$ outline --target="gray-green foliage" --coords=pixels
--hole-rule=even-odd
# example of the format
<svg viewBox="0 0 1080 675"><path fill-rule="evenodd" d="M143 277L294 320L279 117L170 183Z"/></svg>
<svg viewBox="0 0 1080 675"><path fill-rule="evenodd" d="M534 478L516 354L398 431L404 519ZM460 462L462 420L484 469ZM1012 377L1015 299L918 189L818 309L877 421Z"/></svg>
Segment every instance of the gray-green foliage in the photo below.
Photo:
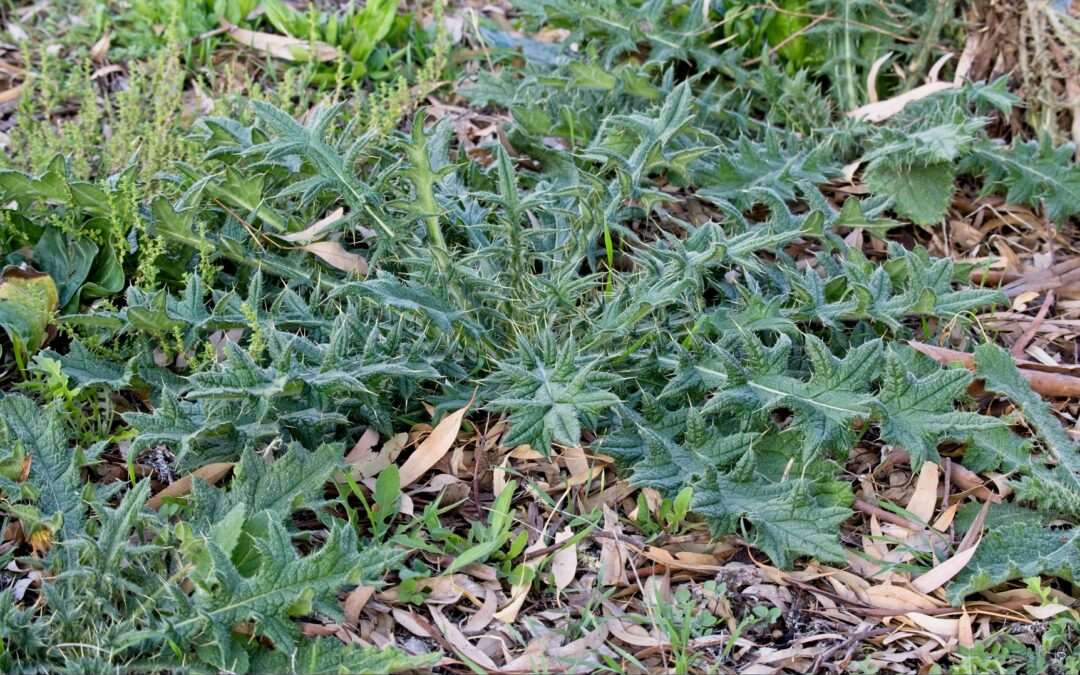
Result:
<svg viewBox="0 0 1080 675"><path fill-rule="evenodd" d="M774 130L730 144L720 141L708 119L710 96L672 83L662 105L623 103L638 111L604 118L579 156L550 162L551 172L522 170L499 148L488 172L455 156L445 123L400 137L406 161L390 161L321 109L303 126L264 106L256 109L261 121L248 130L218 119L206 127L231 131L206 135L211 156L258 188L243 201L271 239L291 198L316 215L340 200L348 211L335 227L348 245L368 248L379 269L370 280L341 282L330 271L290 273L301 257L289 252L273 268L289 287L277 295L264 293L266 265L252 279L240 313L236 295L216 292L208 309L193 277L181 299L132 297L112 325L135 326L146 335L167 316L191 346L217 328L244 328L249 336L163 391L155 414L128 413L138 448L166 442L192 462L221 457L222 448L261 443L278 436L313 447L363 423L390 426L394 411L380 402L424 390L443 408L460 405L476 385L487 409L510 413L506 444L528 443L544 452L597 435L599 446L632 469L632 480L670 495L693 485L695 506L718 534L745 530L773 559L788 565L798 554L841 560L836 532L852 496L834 468L871 424L888 440L909 446L915 463L936 458L940 443L975 443L1004 426L998 420L964 411L966 379L928 369L919 356L881 340L910 335L914 317L963 324L967 314L1003 300L995 291L957 288L965 269L891 244L887 261L876 262L845 246L833 229L864 217L857 203L840 215L815 194L825 156ZM666 219L686 236L664 235L648 243L641 235L641 219L662 216L672 197L657 186L665 176L724 215L701 224ZM250 245L231 212L199 205L206 181L194 182L183 205L216 219L218 255ZM785 249L809 243L817 250L817 268L798 268ZM668 433L654 425L666 415L685 416L689 404L697 434L676 426ZM151 322L129 320L136 305L164 314ZM510 133L527 147L537 132L516 124ZM812 210L795 213L787 203L802 195ZM632 271L613 268L616 249ZM766 216L752 221L743 214L763 206ZM714 448L713 438L743 439ZM749 496L732 502L732 486Z"/></svg>
<svg viewBox="0 0 1080 675"><path fill-rule="evenodd" d="M115 507L107 505L121 484L97 490L84 488L77 467L86 453L70 447L60 425L24 397L10 396L0 402L7 434L5 467L27 450L35 466L26 482L17 486L6 473L2 485L6 514L18 516L25 525L35 522L24 511L31 506L41 514L35 525L50 532L48 556L31 564L58 574L39 590L51 610L43 620L40 609L18 609L9 589L5 593L5 649L0 652L0 664L7 673L41 666L74 669L217 667L245 673L250 659L267 660L265 652L276 651L285 659L316 658L311 646L298 642L299 632L291 618L314 613L340 617L336 593L354 583L375 584L394 557L387 549L359 542L356 532L343 521L330 522L325 542L301 544L314 552L300 553L294 540L303 535L288 523L297 508L316 508L325 503L321 489L340 460L342 447L329 445L311 454L295 446L275 462L249 453L243 456L229 487L217 489L196 481L189 518L173 525L145 507L151 484L146 479L131 487ZM407 668L426 662L391 653L325 648L331 663L309 662L303 668L337 670L339 661L358 667ZM243 643L232 637L232 630L249 621L272 648ZM76 648L82 643L96 646L92 653ZM72 464L70 471L54 466L60 460ZM53 481L41 472L56 469ZM10 635L24 635L24 640L9 641ZM49 648L62 642L71 648Z"/></svg>
<svg viewBox="0 0 1080 675"><path fill-rule="evenodd" d="M842 465L855 444L872 439L905 447L915 464L938 460L941 448L975 470L1010 471L1020 500L1075 526L1080 517L1074 445L1000 354L980 347L977 376L1021 408L1006 421L981 414L967 393L971 374L942 368L901 344L904 339L971 338L972 314L1006 301L997 291L967 287L968 268L891 241L868 256L841 236L855 226L883 241L898 215L920 223L938 222L962 173L990 190L1064 218L1074 211L1078 169L1064 163L1069 150L1017 143L1003 148L986 136L985 117L1013 103L999 88L974 84L914 105L882 127L830 119L830 96L855 100L875 37L822 27L815 35L825 45L859 47L813 66L814 77L785 77L775 66L743 67L744 51L706 48L712 29L704 4L606 2L586 18L577 2L549 0L530 12L572 28L580 50L489 33L496 60L521 47L532 65L482 74L465 97L510 111L503 141L483 149L460 147L452 123L415 115L408 133L360 134L338 106L317 107L301 121L268 104L251 104L252 120L204 118L191 139L206 158L161 178L181 197L169 200L133 175L101 186L75 181L60 161L39 176L0 173L0 203L18 203L10 249L38 242L50 211L64 219L44 240L57 250L42 257L66 283L62 323L70 336L49 352L74 386L131 403L121 418L128 459L160 452L183 472L213 461L236 462L232 482L219 488L195 481L190 498L165 507L173 521L143 507L150 484L98 483L93 462L106 444L78 447L52 423L55 413L17 395L0 399L0 510L54 540L40 567L59 573L32 598L0 593L0 617L9 635L0 668L294 670L301 672L403 668L420 663L297 636L296 616L339 614L334 594L354 583L375 584L396 557L339 519L324 490L350 441L370 425L388 434L428 417L424 402L443 412L471 401L510 422L503 444L527 443L544 453L581 443L616 459L631 482L673 498L692 490L691 508L718 535L737 533L782 566L801 556L843 561L839 533L853 496ZM1052 529L1037 518L1039 558L1019 561L1013 540L989 537L952 589L953 598L1021 575L1044 573L1076 578L1072 529ZM340 206L343 216L312 237L368 260L372 273L359 281L303 248L300 233ZM861 156L872 195L835 207L819 189ZM130 244L129 257L156 274L119 287L100 256ZM99 229L120 198L132 203L122 227ZM301 507L319 529L299 529L292 516ZM1013 429L1020 414L1037 433L1029 438ZM248 623L259 641L240 637L234 629ZM93 643L95 651L51 647Z"/></svg>

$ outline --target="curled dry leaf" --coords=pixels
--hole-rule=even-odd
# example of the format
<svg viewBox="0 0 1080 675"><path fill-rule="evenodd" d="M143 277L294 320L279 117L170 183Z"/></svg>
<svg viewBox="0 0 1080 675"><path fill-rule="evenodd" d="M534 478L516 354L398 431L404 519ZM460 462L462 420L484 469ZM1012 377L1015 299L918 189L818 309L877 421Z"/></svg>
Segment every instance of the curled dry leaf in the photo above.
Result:
<svg viewBox="0 0 1080 675"><path fill-rule="evenodd" d="M510 601L493 617L507 624L514 623L528 595L532 583L524 584L512 584ZM531 545L524 550L525 554L545 548L543 535ZM547 556L541 556L527 561L522 565L536 570Z"/></svg>
<svg viewBox="0 0 1080 675"><path fill-rule="evenodd" d="M230 38L239 43L265 53L275 58L291 61L312 61L324 62L337 60L341 56L335 47L326 43L315 41L315 54L311 53L312 42L286 36L244 29L232 24L222 17L219 22Z"/></svg>
<svg viewBox="0 0 1080 675"><path fill-rule="evenodd" d="M917 612L909 612L903 616L911 623L928 632L944 638L956 638L959 634L959 620L939 617L930 616Z"/></svg>
<svg viewBox="0 0 1080 675"><path fill-rule="evenodd" d="M626 572L626 552L622 543L615 539L604 537L601 542L599 580L602 585L619 585L628 583ZM621 534L622 528L617 515L606 503L602 505L605 531Z"/></svg>
<svg viewBox="0 0 1080 675"><path fill-rule="evenodd" d="M93 62L100 64L105 62L110 45L110 34L107 32L90 48L89 55Z"/></svg>
<svg viewBox="0 0 1080 675"><path fill-rule="evenodd" d="M866 589L865 594L871 605L875 607L905 611L921 611L932 610L944 605L931 597L904 587L890 584L883 584Z"/></svg>
<svg viewBox="0 0 1080 675"><path fill-rule="evenodd" d="M14 101L21 97L23 91L25 86L25 83L16 85L0 92L0 106Z"/></svg>
<svg viewBox="0 0 1080 675"><path fill-rule="evenodd" d="M919 475L914 492L907 506L907 510L918 517L922 523L928 523L933 516L936 507L939 476L938 466L931 462L924 462Z"/></svg>
<svg viewBox="0 0 1080 675"><path fill-rule="evenodd" d="M847 113L849 117L870 122L882 122L899 113L910 103L926 98L940 92L956 88L960 85L949 82L942 82L938 81L925 84L897 96L885 100L867 104Z"/></svg>
<svg viewBox="0 0 1080 675"><path fill-rule="evenodd" d="M498 666L489 656L476 646L472 644L455 624L443 615L439 607L430 605L428 607L435 625L446 639L448 643L464 657L476 664L489 671L498 670Z"/></svg>

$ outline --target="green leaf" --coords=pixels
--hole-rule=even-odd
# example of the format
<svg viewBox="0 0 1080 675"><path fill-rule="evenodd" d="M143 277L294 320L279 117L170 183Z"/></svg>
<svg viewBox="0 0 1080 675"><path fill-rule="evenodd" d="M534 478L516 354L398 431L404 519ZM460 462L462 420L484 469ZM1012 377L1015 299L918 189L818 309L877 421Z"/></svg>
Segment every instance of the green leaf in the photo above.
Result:
<svg viewBox="0 0 1080 675"><path fill-rule="evenodd" d="M43 410L32 400L22 396L10 395L0 399L0 420L6 430L6 439L0 446L13 450L16 443L21 444L31 462L27 483L33 490L33 501L46 517L55 514L62 515L61 541L68 540L81 533L87 521L86 505L82 498L83 481L80 474L81 467L88 462L87 453L71 448L57 414ZM16 499L17 495L8 495L8 499Z"/></svg>
<svg viewBox="0 0 1080 675"><path fill-rule="evenodd" d="M292 675L347 675L351 673L393 673L407 671L427 671L442 657L438 651L427 654L412 655L393 647L383 649L343 643L336 638L313 638L299 643L296 650L291 654L265 649L257 649L250 659L251 673L288 673Z"/></svg>
<svg viewBox="0 0 1080 675"><path fill-rule="evenodd" d="M221 663L232 663L235 648L230 637L231 631L242 623L252 620L255 634L268 639L277 649L289 655L297 649L298 627L290 620L294 614L310 612L317 606L322 611L337 613L335 595L344 585L372 580L371 573L383 569L379 561L384 552L378 548L368 548L357 554L358 543L351 527L333 526L323 547L311 555L301 556L295 550L284 527L271 521L266 537L256 541L261 553L261 563L256 573L250 576L242 575L226 553L215 542L206 542L211 557L212 573L207 579L195 576L196 587L182 616L173 623L170 633L214 649Z"/></svg>
<svg viewBox="0 0 1080 675"><path fill-rule="evenodd" d="M1059 421L1054 417L1045 401L1031 389L1009 354L1001 348L992 344L982 344L975 349L974 356L977 375L984 380L986 389L1006 396L1019 406L1023 415L1034 428L1070 478L1069 484L1071 489L1080 495L1080 449L1069 437Z"/></svg>
<svg viewBox="0 0 1080 675"><path fill-rule="evenodd" d="M907 371L906 365L891 348L886 358L885 376L881 387L879 428L882 441L908 449L914 468L918 468L927 460L940 461L936 447L944 440L963 442L976 433L992 430L1006 426L1002 420L981 414L955 410L955 402L963 398L973 378L968 371L960 369L940 369L921 379Z"/></svg>
<svg viewBox="0 0 1080 675"><path fill-rule="evenodd" d="M931 225L940 222L950 204L955 190L954 185L956 171L952 163L942 162L923 164L914 162L900 165L882 163L876 164L872 162L867 168L865 178L868 186L873 193L891 197L897 214L910 219L918 225Z"/></svg>
<svg viewBox="0 0 1080 675"><path fill-rule="evenodd" d="M825 561L845 562L847 556L837 540L840 526L851 514L850 510L842 506L819 502L812 494L819 488L800 478L783 484L760 484L735 480L728 476L710 472L704 480L695 483L691 506L694 511L706 517L714 534L721 535L738 532L740 519L752 526L751 543L761 549L778 566L789 567L796 556L804 555Z"/></svg>
<svg viewBox="0 0 1080 675"><path fill-rule="evenodd" d="M200 481L194 483L195 506L190 521L199 524L210 525L224 519L238 504L244 504L248 516L267 511L275 522L282 522L296 509L303 506L317 510L325 501L322 492L331 475L342 463L343 449L340 445L326 444L311 453L298 444L292 444L280 458L273 462L269 462L250 449L244 451L236 468L230 489L213 488Z"/></svg>
<svg viewBox="0 0 1080 675"><path fill-rule="evenodd" d="M70 344L67 353L61 355L48 349L39 356L57 359L61 364L64 375L69 376L76 386L81 387L103 385L116 392L129 386L133 373L132 363L122 365L112 361L94 357L80 341L74 339Z"/></svg>
<svg viewBox="0 0 1080 675"><path fill-rule="evenodd" d="M1044 528L1030 521L1014 522L990 529L984 536L974 556L947 588L948 599L955 605L959 605L966 596L979 591L993 588L1012 580L1043 575L1054 576L1073 583L1080 583L1080 528Z"/></svg>
<svg viewBox="0 0 1080 675"><path fill-rule="evenodd" d="M34 264L50 275L56 283L60 306L64 307L77 293L89 276L95 258L98 252L98 246L87 237L64 234L59 228L50 226L46 228L42 236L34 248L33 257Z"/></svg>

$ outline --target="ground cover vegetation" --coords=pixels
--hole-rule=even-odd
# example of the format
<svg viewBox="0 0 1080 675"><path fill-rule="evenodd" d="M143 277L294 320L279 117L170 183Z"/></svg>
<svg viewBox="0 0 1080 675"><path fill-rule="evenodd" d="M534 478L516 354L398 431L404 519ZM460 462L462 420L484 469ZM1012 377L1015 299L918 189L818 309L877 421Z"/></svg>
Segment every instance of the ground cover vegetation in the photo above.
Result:
<svg viewBox="0 0 1080 675"><path fill-rule="evenodd" d="M138 670L343 672L442 671L785 672L1079 672L1080 453L1072 436L1077 414L1075 236L1080 194L1078 91L1069 58L1080 51L1080 26L1067 6L801 0L765 4L667 0L544 0L505 4L230 0L155 0L4 3L1 78L0 276L0 669L6 672Z"/></svg>

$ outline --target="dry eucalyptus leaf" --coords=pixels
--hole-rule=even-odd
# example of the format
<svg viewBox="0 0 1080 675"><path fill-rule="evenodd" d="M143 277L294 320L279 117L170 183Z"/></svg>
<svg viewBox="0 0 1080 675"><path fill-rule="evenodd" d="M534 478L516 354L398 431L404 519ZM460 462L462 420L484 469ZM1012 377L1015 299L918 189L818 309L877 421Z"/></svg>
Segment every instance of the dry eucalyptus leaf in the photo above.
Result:
<svg viewBox="0 0 1080 675"><path fill-rule="evenodd" d="M299 247L299 249L312 253L320 258L333 267L357 276L366 276L368 272L368 265L366 259L358 254L347 250L338 242L332 241L315 242Z"/></svg>
<svg viewBox="0 0 1080 675"><path fill-rule="evenodd" d="M337 60L340 56L339 51L334 46L321 42L315 42L315 54L311 55L311 42L286 36L244 29L234 25L221 17L220 22L229 37L239 43L265 53L275 58L290 61L312 61L325 62Z"/></svg>

